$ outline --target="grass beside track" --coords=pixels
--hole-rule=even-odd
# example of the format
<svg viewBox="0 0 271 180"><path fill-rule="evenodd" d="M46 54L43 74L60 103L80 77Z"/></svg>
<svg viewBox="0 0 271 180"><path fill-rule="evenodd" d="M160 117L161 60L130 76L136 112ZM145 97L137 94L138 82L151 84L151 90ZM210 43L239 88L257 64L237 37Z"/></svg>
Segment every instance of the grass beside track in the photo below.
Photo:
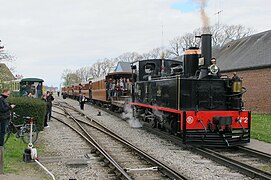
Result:
<svg viewBox="0 0 271 180"><path fill-rule="evenodd" d="M266 142L271 143L271 114L253 114L252 117L252 123L251 134L251 138Z"/></svg>
<svg viewBox="0 0 271 180"><path fill-rule="evenodd" d="M15 174L21 174L22 172L26 173L27 172L31 172L36 171L38 170L37 166L38 167L35 163L27 163L23 161L23 156L24 150L29 146L23 142L21 138L17 139L16 140L13 134L12 134L5 145L4 154L4 174L10 174L8 173Z"/></svg>

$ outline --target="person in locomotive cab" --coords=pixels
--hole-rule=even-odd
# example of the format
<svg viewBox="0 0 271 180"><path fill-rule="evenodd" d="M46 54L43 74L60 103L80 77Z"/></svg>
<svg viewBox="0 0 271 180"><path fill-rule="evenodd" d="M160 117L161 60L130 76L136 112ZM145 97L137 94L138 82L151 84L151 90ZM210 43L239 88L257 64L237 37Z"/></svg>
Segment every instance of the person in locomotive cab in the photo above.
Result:
<svg viewBox="0 0 271 180"><path fill-rule="evenodd" d="M211 62L210 69L212 66L217 68L217 73L216 74L219 79L221 76L220 68L216 65L216 58L212 57L214 58L211 58Z"/></svg>
<svg viewBox="0 0 271 180"><path fill-rule="evenodd" d="M239 81L242 80L238 77L236 72L233 72L232 82L237 81Z"/></svg>

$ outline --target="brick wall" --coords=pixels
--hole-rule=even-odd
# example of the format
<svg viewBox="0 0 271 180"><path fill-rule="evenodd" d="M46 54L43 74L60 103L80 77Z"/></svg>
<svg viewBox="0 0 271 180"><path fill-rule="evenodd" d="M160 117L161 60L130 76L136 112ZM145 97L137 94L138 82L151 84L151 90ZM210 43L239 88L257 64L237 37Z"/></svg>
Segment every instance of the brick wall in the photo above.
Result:
<svg viewBox="0 0 271 180"><path fill-rule="evenodd" d="M240 71L236 71L238 76L243 78L243 85L247 90L247 92L243 95L243 99L245 102L245 108L252 111L254 113L271 113L271 68L266 68L264 69L250 70ZM227 72L221 74L226 74L230 77L232 77L233 72Z"/></svg>

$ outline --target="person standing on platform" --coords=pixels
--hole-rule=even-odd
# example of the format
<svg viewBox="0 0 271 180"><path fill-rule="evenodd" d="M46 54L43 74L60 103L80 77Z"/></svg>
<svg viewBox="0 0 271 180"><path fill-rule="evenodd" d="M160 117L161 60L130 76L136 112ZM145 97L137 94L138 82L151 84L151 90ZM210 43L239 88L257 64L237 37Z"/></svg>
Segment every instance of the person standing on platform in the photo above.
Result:
<svg viewBox="0 0 271 180"><path fill-rule="evenodd" d="M10 115L11 111L15 106L14 104L9 105L6 100L6 98L8 98L10 94L10 91L7 89L3 89L2 94L0 96L0 146L3 146L4 144L4 138L6 131L7 125L10 119Z"/></svg>
<svg viewBox="0 0 271 180"><path fill-rule="evenodd" d="M54 93L47 91L47 95L46 99L47 105L48 118L49 122L51 120L52 106L52 102L54 99L53 95L52 94Z"/></svg>
<svg viewBox="0 0 271 180"><path fill-rule="evenodd" d="M79 97L79 102L81 111L82 110L84 110L84 105L86 101L86 98L84 93L81 93Z"/></svg>
<svg viewBox="0 0 271 180"><path fill-rule="evenodd" d="M47 93L45 93L43 94L41 99L44 101L45 101L46 105L46 111L44 119L44 127L47 128L49 127L48 122L48 110L47 97Z"/></svg>

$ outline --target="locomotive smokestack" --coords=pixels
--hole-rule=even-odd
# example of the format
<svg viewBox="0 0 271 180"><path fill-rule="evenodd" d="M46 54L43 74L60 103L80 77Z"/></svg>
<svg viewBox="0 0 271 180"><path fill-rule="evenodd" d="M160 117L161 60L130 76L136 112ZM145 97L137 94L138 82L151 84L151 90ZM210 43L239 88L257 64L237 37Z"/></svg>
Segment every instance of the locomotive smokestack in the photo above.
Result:
<svg viewBox="0 0 271 180"><path fill-rule="evenodd" d="M204 67L207 68L210 66L210 61L212 57L212 35L210 34L202 34L201 37L201 49L202 57L204 57Z"/></svg>
<svg viewBox="0 0 271 180"><path fill-rule="evenodd" d="M201 79L207 76L208 74L208 67L210 66L210 62L212 55L212 35L210 34L202 34L201 37L201 56L203 61L200 67L200 70L199 79Z"/></svg>

